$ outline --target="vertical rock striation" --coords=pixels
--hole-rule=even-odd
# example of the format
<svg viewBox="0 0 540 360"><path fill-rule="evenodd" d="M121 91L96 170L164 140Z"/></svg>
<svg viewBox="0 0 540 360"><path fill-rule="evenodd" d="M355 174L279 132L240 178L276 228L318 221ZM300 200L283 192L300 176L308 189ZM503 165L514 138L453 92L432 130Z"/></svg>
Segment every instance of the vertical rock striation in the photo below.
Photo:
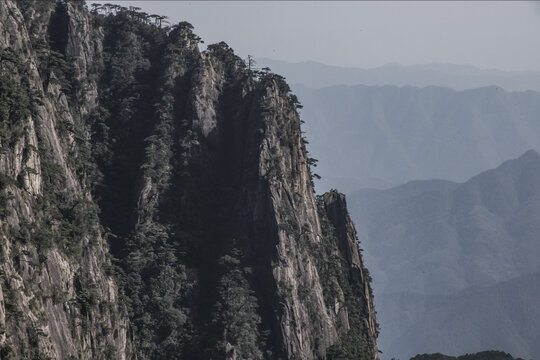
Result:
<svg viewBox="0 0 540 360"><path fill-rule="evenodd" d="M1 358L72 358L92 359L125 358L127 353L127 318L118 298L118 289L115 281L107 271L111 264L103 229L98 220L98 210L93 201L85 171L84 138L78 138L82 120L95 105L96 87L87 70L87 60L94 56L94 44L85 30L90 28L89 14L79 5L38 2L34 3L5 0L0 5L0 47L1 55L0 82L1 132L0 137L1 243L0 348ZM67 81L79 86L70 93L66 92ZM53 42L61 36L65 41Z"/></svg>
<svg viewBox="0 0 540 360"><path fill-rule="evenodd" d="M2 283L0 314L2 356L34 356L95 358L282 359L377 359L377 328L368 273L362 262L353 225L347 213L344 196L334 191L315 198L305 145L301 135L296 99L282 77L265 71L251 71L224 42L210 46L202 52L188 22L164 29L150 24L149 17L132 9L109 7L89 12L78 2L7 1L0 3L0 23L2 122L0 166L1 174Z"/></svg>

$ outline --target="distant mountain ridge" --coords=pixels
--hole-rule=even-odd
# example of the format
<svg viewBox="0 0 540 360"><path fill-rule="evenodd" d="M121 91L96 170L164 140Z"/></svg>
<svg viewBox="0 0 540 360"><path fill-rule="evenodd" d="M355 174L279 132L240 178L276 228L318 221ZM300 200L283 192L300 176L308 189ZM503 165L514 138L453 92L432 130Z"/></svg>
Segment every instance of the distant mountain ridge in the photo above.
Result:
<svg viewBox="0 0 540 360"><path fill-rule="evenodd" d="M490 349L509 351L515 356L540 359L540 330L535 324L540 323L540 309L537 305L540 297L540 240L540 153L530 150L518 158L507 161L495 169L484 172L462 183L439 180L415 181L387 190L364 189L349 195L348 202L352 217L359 231L359 238L365 250L364 257L373 277L376 305L381 325L380 347L387 356L403 357L425 352L441 352L453 355Z"/></svg>
<svg viewBox="0 0 540 360"><path fill-rule="evenodd" d="M368 69L360 68L333 66L311 61L295 63L265 58L261 58L256 60L260 67L267 66L286 77L291 84L303 84L308 87L319 88L337 85L367 85L374 86L387 85L404 86L409 85L421 87L434 86L439 86L462 90L495 85L500 86L509 91L540 90L540 72L530 71L505 71L494 69L479 69L471 65L464 65L439 63L412 65L408 66L394 63Z"/></svg>
<svg viewBox="0 0 540 360"><path fill-rule="evenodd" d="M359 237L366 250L366 260L374 277L376 293L408 291L418 293L441 294L451 294L469 287L491 285L531 272L540 271L540 244L537 238L540 230L540 154L531 150L514 160L507 161L495 169L484 172L461 184L438 180L416 181L388 190L362 190L349 195L348 203L354 220L360 230ZM416 274L416 279L411 278L411 274Z"/></svg>
<svg viewBox="0 0 540 360"><path fill-rule="evenodd" d="M308 149L321 162L316 172L323 177L318 186L319 191L337 187L347 193L363 188L388 188L415 179L444 179L454 181L463 181L504 161L518 156L529 149L540 150L540 93L535 91L509 92L494 86L461 91L440 87L419 88L415 87L344 85L318 89L298 85L293 89L304 106L301 115L305 122L304 129L310 142Z"/></svg>
<svg viewBox="0 0 540 360"><path fill-rule="evenodd" d="M514 359L510 354L498 351L484 351L478 353L472 354L468 354L456 357L451 356L447 356L440 353L430 354L424 354L418 355L409 360L523 360L519 358Z"/></svg>
<svg viewBox="0 0 540 360"><path fill-rule="evenodd" d="M383 332L391 332L392 339L383 349L384 354L394 354L405 357L421 352L441 352L454 355L476 352L485 349L501 350L526 359L538 359L540 352L540 331L537 326L540 322L540 309L537 305L540 294L540 272L519 276L519 277L487 287L472 287L454 295L442 296L438 295L424 296L410 293L384 294L379 297L378 313L382 324L394 321L400 324L394 328L383 328ZM392 311L380 311L381 307ZM434 360L439 358L427 358Z"/></svg>

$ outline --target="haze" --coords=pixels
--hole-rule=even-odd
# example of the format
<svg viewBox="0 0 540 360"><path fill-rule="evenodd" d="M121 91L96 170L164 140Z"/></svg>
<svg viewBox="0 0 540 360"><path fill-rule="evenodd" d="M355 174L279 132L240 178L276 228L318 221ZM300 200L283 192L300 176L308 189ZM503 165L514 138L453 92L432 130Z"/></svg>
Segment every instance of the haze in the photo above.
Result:
<svg viewBox="0 0 540 360"><path fill-rule="evenodd" d="M335 2L279 1L275 2L221 1L184 2L164 1L115 1L124 6L139 6L146 12L168 15L172 23L184 20L194 24L196 33L208 44L225 40L242 58L250 54L258 58L265 57L295 62L310 60L333 65L367 68L394 62L406 65L432 63L470 64L480 68L495 68L505 70L540 70L540 2L441 2L389 2Z"/></svg>

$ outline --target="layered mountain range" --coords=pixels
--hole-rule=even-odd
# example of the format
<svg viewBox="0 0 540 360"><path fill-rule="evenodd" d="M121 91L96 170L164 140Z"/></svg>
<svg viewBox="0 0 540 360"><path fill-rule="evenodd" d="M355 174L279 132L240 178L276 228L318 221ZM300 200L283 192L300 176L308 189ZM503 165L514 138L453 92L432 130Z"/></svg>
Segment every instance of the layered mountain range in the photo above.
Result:
<svg viewBox="0 0 540 360"><path fill-rule="evenodd" d="M479 69L471 65L466 64L460 65L456 64L440 63L409 65L408 66L395 63L390 63L382 66L371 68L359 68L328 65L312 61L307 61L295 63L266 58L256 59L259 66L267 66L286 77L292 85L302 84L311 88L321 88L342 85L354 85L383 86L387 85L424 87L435 86L444 87L461 90L497 85L511 91L522 91L529 90L540 91L540 71L505 71L493 69Z"/></svg>
<svg viewBox="0 0 540 360"><path fill-rule="evenodd" d="M360 230L359 236L365 249L366 262L372 271L376 293L376 303L382 328L380 342L382 350L389 356L400 357L429 352L441 352L451 355L457 355L491 349L507 351L516 356L535 359L540 357L540 332L537 325L540 321L540 313L537 304L539 294L540 219L540 154L531 150L514 160L507 161L495 169L480 174L463 183L436 180L412 181L404 185L386 190L362 190L350 195L349 201L354 220Z"/></svg>
<svg viewBox="0 0 540 360"><path fill-rule="evenodd" d="M364 188L386 188L399 185L411 180L441 179L462 182L509 159L516 158L529 149L540 150L540 93L532 91L510 92L495 86L460 91L439 87L420 88L408 86L337 86L320 89L313 89L300 85L293 88L304 106L302 113L310 151L321 162L316 172L323 177L317 185L320 191L332 188L339 188L348 193Z"/></svg>
<svg viewBox="0 0 540 360"><path fill-rule="evenodd" d="M204 53L199 50L200 40L187 22L163 28L160 17L115 5L98 5L90 13L82 2L74 1L5 0L0 2L0 298L0 358L5 359L349 359L378 360L376 323L369 274L364 266L344 196L334 191L315 198L309 160L301 134L297 99L279 74L251 72L225 43L210 45Z"/></svg>

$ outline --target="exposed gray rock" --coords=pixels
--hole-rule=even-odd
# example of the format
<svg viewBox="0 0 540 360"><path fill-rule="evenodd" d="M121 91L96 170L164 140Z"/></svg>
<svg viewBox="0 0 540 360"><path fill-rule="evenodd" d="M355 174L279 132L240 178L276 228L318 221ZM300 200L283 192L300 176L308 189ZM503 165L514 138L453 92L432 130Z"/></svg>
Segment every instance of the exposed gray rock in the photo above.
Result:
<svg viewBox="0 0 540 360"><path fill-rule="evenodd" d="M1 73L4 81L12 81L11 86L28 92L34 109L11 126L1 145L0 165L7 201L5 205L10 213L1 220L2 274L1 278L3 298L0 302L1 356L8 358L9 354L29 358L33 356L47 356L60 359L72 356L84 359L125 358L128 350L125 309L118 301L118 290L114 280L104 271L110 264L107 245L98 222L91 224L92 231L70 240L82 253L81 257L71 255L62 248L60 229L65 218L54 218L55 205L50 203L51 189L46 188L44 176L55 176L65 179L65 201L92 201L88 188L76 178L67 158L74 139L58 135L59 122L74 124L82 109L72 109L57 85L43 86L43 79L38 70L38 56L31 39L26 23L33 22L36 27L43 23L39 16L49 17L54 9L54 4L41 4L41 13L31 13L29 19L24 18L17 3L9 0L0 3L0 45L16 56L16 63L4 64ZM76 30L90 27L88 14L77 10L68 5L70 16L70 39L72 55L82 59L99 55L85 50L94 47L88 35ZM85 64L79 64L78 75L82 78L88 79ZM92 106L92 94L79 100L87 106ZM45 170L44 162L55 164L54 170ZM44 243L52 243L52 247L41 248ZM80 304L82 300L91 302L85 307ZM15 132L17 128L23 129L22 134Z"/></svg>
<svg viewBox="0 0 540 360"><path fill-rule="evenodd" d="M83 3L7 1L0 3L0 41L2 52L2 90L21 107L2 108L7 117L0 137L0 216L1 233L0 356L99 359L221 358L232 359L312 359L342 357L377 360L377 327L369 276L360 256L355 230L347 214L344 196L334 192L316 200L294 99L287 84L276 74L253 74L224 42L201 53L190 25L184 22L166 30L150 24L145 15L126 8L89 13Z"/></svg>

